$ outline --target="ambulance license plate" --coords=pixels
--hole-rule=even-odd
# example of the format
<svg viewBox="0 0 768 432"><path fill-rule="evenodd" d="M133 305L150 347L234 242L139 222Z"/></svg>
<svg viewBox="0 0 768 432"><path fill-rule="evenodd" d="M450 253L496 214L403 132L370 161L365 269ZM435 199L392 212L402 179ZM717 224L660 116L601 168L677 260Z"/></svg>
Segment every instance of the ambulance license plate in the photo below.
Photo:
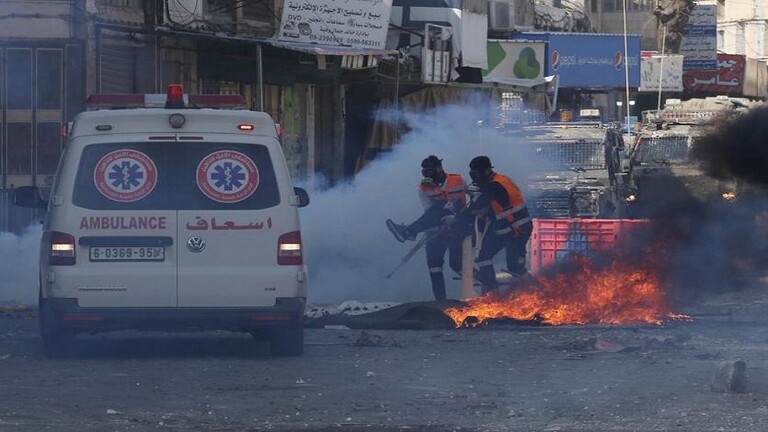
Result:
<svg viewBox="0 0 768 432"><path fill-rule="evenodd" d="M96 262L103 261L164 261L165 257L165 249L162 247L90 247L89 252L89 259Z"/></svg>

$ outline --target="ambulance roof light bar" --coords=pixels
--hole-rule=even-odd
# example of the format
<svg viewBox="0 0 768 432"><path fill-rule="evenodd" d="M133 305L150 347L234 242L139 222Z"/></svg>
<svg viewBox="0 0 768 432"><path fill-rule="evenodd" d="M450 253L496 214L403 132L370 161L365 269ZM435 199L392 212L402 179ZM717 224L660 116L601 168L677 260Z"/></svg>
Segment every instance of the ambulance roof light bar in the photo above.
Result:
<svg viewBox="0 0 768 432"><path fill-rule="evenodd" d="M95 94L90 96L86 100L86 106L87 110L109 109L142 108L164 108L168 99L168 94ZM196 95L184 94L182 88L183 107L190 108L246 109L248 108L244 97L237 95L218 95L214 94Z"/></svg>

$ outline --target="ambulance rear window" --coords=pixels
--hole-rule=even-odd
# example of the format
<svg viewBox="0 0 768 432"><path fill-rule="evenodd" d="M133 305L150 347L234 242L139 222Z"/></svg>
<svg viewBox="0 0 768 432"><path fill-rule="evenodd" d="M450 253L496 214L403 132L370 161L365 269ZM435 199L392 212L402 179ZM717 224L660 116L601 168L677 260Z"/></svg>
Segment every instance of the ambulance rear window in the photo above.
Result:
<svg viewBox="0 0 768 432"><path fill-rule="evenodd" d="M83 151L78 170L73 198L73 203L78 206L96 210L179 210L208 209L212 210L267 209L280 204L280 198L274 170L267 147L253 144L174 142L133 143L90 144Z"/></svg>

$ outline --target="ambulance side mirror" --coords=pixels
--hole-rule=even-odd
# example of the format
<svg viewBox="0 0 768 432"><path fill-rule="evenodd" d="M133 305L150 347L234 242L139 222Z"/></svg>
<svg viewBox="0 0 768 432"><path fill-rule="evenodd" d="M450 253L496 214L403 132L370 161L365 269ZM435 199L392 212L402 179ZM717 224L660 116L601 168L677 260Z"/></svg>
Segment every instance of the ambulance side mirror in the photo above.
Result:
<svg viewBox="0 0 768 432"><path fill-rule="evenodd" d="M300 207L304 207L308 205L310 201L309 195L305 189L297 187L294 187L294 193L296 197L297 206Z"/></svg>
<svg viewBox="0 0 768 432"><path fill-rule="evenodd" d="M34 186L24 186L13 189L12 195L12 203L17 206L31 208L47 208L48 201L41 198L39 189Z"/></svg>

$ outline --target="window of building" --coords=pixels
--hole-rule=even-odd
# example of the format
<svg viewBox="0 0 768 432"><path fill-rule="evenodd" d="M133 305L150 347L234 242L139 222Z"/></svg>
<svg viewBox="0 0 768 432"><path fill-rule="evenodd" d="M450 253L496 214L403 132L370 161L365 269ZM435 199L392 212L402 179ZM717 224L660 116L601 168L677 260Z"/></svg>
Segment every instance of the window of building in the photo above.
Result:
<svg viewBox="0 0 768 432"><path fill-rule="evenodd" d="M620 0L602 0L603 4L603 8L602 8L604 12L613 12L618 10L622 10L622 7L620 3Z"/></svg>
<svg viewBox="0 0 768 432"><path fill-rule="evenodd" d="M656 0L626 0L626 5L627 11L649 11L653 9ZM624 0L602 0L603 11L608 12L618 12L624 10ZM599 0L593 0L592 12L596 12L597 8L595 2Z"/></svg>
<svg viewBox="0 0 768 432"><path fill-rule="evenodd" d="M725 30L718 30L717 33L717 50L720 51L724 51Z"/></svg>
<svg viewBox="0 0 768 432"><path fill-rule="evenodd" d="M127 8L136 9L140 8L140 0L102 0L104 6L120 7Z"/></svg>

